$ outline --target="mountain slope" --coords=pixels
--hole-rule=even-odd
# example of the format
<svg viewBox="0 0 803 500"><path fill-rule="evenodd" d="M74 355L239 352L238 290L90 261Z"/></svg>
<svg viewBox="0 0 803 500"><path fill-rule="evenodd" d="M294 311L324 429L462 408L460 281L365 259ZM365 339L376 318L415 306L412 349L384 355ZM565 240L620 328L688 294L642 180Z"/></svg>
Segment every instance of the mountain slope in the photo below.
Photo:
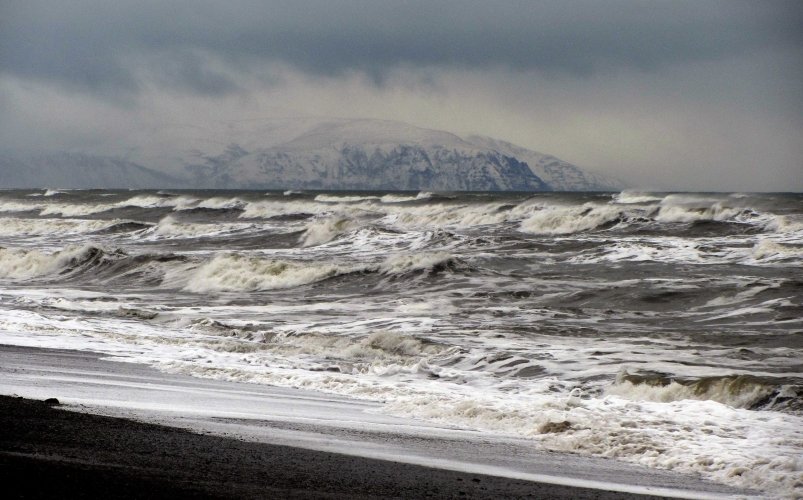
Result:
<svg viewBox="0 0 803 500"><path fill-rule="evenodd" d="M525 191L617 189L615 182L586 172L566 162L500 141L478 137L463 139L449 132L426 129L399 122L379 120L331 120L319 124L287 142L266 148L257 148L248 151L235 142L219 155L202 156L202 161L187 165L194 173L197 186L227 188L272 188L331 189Z"/></svg>
<svg viewBox="0 0 803 500"><path fill-rule="evenodd" d="M553 191L612 191L619 190L625 187L623 183L616 179L582 169L569 163L554 157L523 148L508 142L482 136L471 136L466 139L473 144L495 150L503 154L508 155L528 164L533 172L547 183Z"/></svg>
<svg viewBox="0 0 803 500"><path fill-rule="evenodd" d="M50 154L14 156L8 155L0 155L0 188L37 188L48 187L71 188L151 188L176 187L186 183L176 178L121 159L73 153L54 153Z"/></svg>
<svg viewBox="0 0 803 500"><path fill-rule="evenodd" d="M323 124L284 144L250 153L233 143L221 155L206 158L206 164L193 166L199 184L210 183L216 187L236 188L368 189L387 190L506 190L539 191L550 188L523 163L498 152L476 147L448 132L432 131L394 122L359 120Z"/></svg>
<svg viewBox="0 0 803 500"><path fill-rule="evenodd" d="M157 188L170 187L234 189L338 189L361 190L510 191L592 191L621 189L623 184L604 176L591 173L559 159L488 137L474 136L463 138L446 131L427 129L395 121L360 119L277 118L265 120L209 123L196 126L172 124L150 128L124 140L104 144L104 155L62 153L22 156L0 155L0 188L40 187L89 188ZM113 157L122 151L131 161Z"/></svg>

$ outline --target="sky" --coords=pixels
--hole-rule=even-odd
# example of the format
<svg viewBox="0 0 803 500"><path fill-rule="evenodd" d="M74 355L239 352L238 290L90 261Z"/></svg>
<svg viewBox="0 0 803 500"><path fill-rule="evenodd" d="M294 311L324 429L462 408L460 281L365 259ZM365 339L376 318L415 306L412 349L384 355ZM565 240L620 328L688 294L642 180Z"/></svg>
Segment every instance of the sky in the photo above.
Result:
<svg viewBox="0 0 803 500"><path fill-rule="evenodd" d="M803 191L803 1L692 0L430 1L305 1L74 1L0 0L0 149L123 153L132 137L177 124L202 127L213 122L297 116L391 119L465 135L478 134L499 138L614 176L638 188L668 190Z"/></svg>

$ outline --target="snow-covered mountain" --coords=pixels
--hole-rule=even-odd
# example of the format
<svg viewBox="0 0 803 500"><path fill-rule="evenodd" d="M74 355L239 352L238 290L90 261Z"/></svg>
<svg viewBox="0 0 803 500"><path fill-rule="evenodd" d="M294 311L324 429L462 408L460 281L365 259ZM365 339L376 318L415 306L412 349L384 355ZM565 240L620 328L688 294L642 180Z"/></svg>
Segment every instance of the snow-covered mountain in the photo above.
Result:
<svg viewBox="0 0 803 500"><path fill-rule="evenodd" d="M474 135L467 138L471 143L489 148L509 156L514 157L527 164L534 173L548 184L553 191L613 191L620 190L625 187L623 183L617 179L583 169L550 155L543 154L503 141L487 137Z"/></svg>
<svg viewBox="0 0 803 500"><path fill-rule="evenodd" d="M0 155L0 188L39 188L48 187L71 188L144 188L178 187L186 184L186 179L180 179L118 158L72 153L52 153L32 155Z"/></svg>
<svg viewBox="0 0 803 500"><path fill-rule="evenodd" d="M196 160L188 164L198 186L225 188L262 188L416 190L497 190L501 191L590 190L616 190L622 186L617 181L584 171L566 162L504 142L484 137L461 138L449 132L426 129L399 122L379 120L329 120L317 124L289 141L263 148L248 148L233 140L219 155L196 155Z"/></svg>
<svg viewBox="0 0 803 500"><path fill-rule="evenodd" d="M480 136L462 138L449 132L422 128L396 121L357 119L278 118L270 120L219 122L196 125L169 124L141 130L117 142L108 142L103 151L20 156L0 155L0 188L35 187L159 188L163 187L257 189L313 189L471 191L584 191L617 190L623 187L619 181L586 171L564 161L502 141Z"/></svg>

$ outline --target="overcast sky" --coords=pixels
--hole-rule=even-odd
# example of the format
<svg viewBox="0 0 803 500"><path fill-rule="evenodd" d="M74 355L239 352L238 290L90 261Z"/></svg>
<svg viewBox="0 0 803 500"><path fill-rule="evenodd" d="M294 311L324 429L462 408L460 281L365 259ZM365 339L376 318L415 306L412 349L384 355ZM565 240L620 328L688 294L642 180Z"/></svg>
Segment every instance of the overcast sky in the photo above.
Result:
<svg viewBox="0 0 803 500"><path fill-rule="evenodd" d="M634 185L648 188L706 190L803 190L803 1L502 1L266 1L70 1L0 0L0 148L104 151L125 146L127 136L172 122L199 126L212 121L297 116L365 117L394 119L462 134L478 133L500 138L617 176Z"/></svg>

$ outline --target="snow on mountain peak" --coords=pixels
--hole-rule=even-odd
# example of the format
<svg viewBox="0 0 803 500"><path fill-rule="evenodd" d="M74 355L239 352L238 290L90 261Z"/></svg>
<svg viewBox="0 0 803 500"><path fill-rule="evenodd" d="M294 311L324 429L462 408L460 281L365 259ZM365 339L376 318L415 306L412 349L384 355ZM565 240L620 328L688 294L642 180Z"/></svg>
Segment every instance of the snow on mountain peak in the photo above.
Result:
<svg viewBox="0 0 803 500"><path fill-rule="evenodd" d="M272 189L439 190L540 191L619 190L621 182L579 168L562 160L503 141L481 136L460 137L450 132L424 128L401 122L386 120L301 117L276 117L262 120L243 120L195 125L169 124L143 131L123 145L117 155L98 152L65 162L54 156L44 163L9 159L0 163L0 173L24 167L30 171L28 184L60 174L78 184L93 187L97 180L83 174L95 170L101 175L115 170L114 182L136 185L167 183L202 188ZM161 176L158 171L174 173L173 177Z"/></svg>
<svg viewBox="0 0 803 500"><path fill-rule="evenodd" d="M590 173L561 160L507 142L480 136L461 137L450 132L424 128L397 121L372 119L314 118L282 119L237 123L229 129L227 148L211 153L198 155L186 164L195 172L197 186L244 188L367 189L482 190L556 190L560 191L593 190L617 190L621 184L606 177ZM261 138L248 130L260 129L267 133Z"/></svg>
<svg viewBox="0 0 803 500"><path fill-rule="evenodd" d="M448 132L423 128L401 122L385 120L355 119L353 120L335 120L324 122L290 141L274 147L285 150L310 150L331 147L339 148L344 145L363 146L373 146L383 149L388 146L409 145L424 147L439 147L447 149L474 149L473 145L454 134Z"/></svg>

